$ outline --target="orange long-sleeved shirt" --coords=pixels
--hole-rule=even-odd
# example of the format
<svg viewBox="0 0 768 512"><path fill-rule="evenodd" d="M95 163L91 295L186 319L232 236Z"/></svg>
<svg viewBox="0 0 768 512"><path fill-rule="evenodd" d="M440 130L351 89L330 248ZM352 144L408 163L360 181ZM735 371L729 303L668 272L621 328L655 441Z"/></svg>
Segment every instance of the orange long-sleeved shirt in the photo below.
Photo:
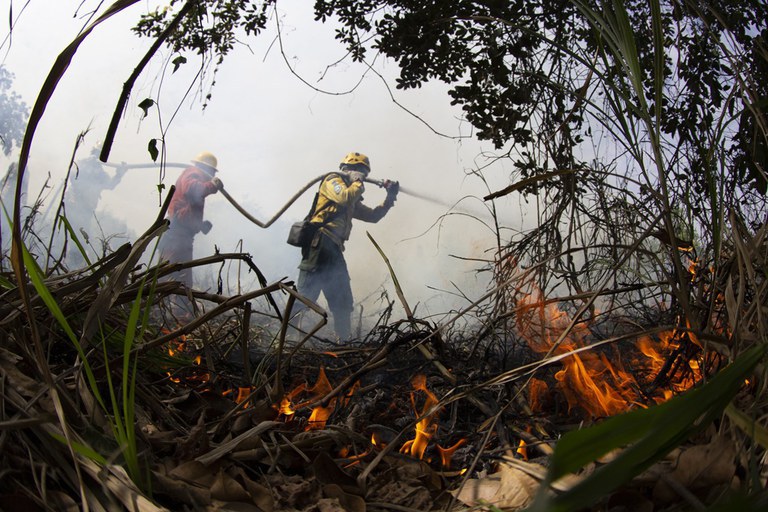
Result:
<svg viewBox="0 0 768 512"><path fill-rule="evenodd" d="M216 193L218 189L211 180L212 176L197 167L190 166L180 175L175 184L176 190L168 209L168 217L175 221L181 226L196 233L201 229L203 219L205 198L209 195Z"/></svg>

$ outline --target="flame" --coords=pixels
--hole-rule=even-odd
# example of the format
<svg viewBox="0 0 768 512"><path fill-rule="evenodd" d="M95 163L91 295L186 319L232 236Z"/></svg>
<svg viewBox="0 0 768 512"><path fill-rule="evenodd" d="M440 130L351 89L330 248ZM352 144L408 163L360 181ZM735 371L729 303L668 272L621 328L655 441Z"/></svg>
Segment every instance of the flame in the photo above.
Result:
<svg viewBox="0 0 768 512"><path fill-rule="evenodd" d="M237 390L237 394L234 400L236 404L240 404L249 398L251 394L255 388L251 386L244 387L240 386ZM233 388L222 393L222 396L226 396L234 393ZM249 404L245 404L245 408L249 407Z"/></svg>
<svg viewBox="0 0 768 512"><path fill-rule="evenodd" d="M452 446L448 448L445 448L439 445L437 447L441 460L441 464L443 468L449 468L451 463L452 458L455 451L460 447L466 444L467 440L464 438L462 438Z"/></svg>
<svg viewBox="0 0 768 512"><path fill-rule="evenodd" d="M290 399L287 396L282 399L281 404L279 407L279 414L288 418L292 417L296 411L292 408L292 404Z"/></svg>
<svg viewBox="0 0 768 512"><path fill-rule="evenodd" d="M210 373L201 368L187 372L185 371L183 376L175 376L170 372L166 372L170 381L179 384L203 384L208 382L211 378ZM171 340L165 345L165 349L171 358L181 357L187 350L187 338L184 334ZM202 362L202 356L198 354L192 361L195 366L201 366ZM172 331L164 328L160 331L166 335Z"/></svg>
<svg viewBox="0 0 768 512"><path fill-rule="evenodd" d="M686 336L694 343L698 345L698 340L691 336L689 332L681 332L677 330L671 330L660 333L658 342L646 336L638 340L637 346L646 358L645 363L650 373L657 375L665 371L668 355L679 350L682 342ZM662 390L659 395L652 397L655 402L660 403L669 399L676 393L682 392L691 387L703 378L702 372L698 359L691 358L686 361L686 367L677 369L677 374L670 376L670 388Z"/></svg>
<svg viewBox="0 0 768 512"><path fill-rule="evenodd" d="M335 400L332 400L327 407L321 406L314 407L308 420L306 430L320 430L324 428L327 421L333 411L335 404ZM312 400L325 396L333 390L325 372L324 367L320 367L317 379L315 385L306 391L311 394Z"/></svg>
<svg viewBox="0 0 768 512"><path fill-rule="evenodd" d="M323 396L331 392L333 388L332 387L327 377L325 372L324 367L321 366L318 375L317 380L314 386L307 391L316 396Z"/></svg>
<svg viewBox="0 0 768 512"><path fill-rule="evenodd" d="M187 339L185 334L173 339L168 342L166 348L169 356L173 357L182 352L186 351L186 347ZM161 331L162 334L169 334L172 332L166 328L162 328Z"/></svg>
<svg viewBox="0 0 768 512"><path fill-rule="evenodd" d="M310 416L308 420L307 430L322 430L325 426L325 425L333 410L333 407L328 407L316 406L312 411Z"/></svg>
<svg viewBox="0 0 768 512"><path fill-rule="evenodd" d="M298 411L321 399L333 391L333 387L328 380L324 367L320 367L317 379L313 386L308 388L305 383L299 385L284 396L278 409L279 413L288 419ZM313 408L307 422L306 430L319 430L324 428L330 416L338 404L346 405L360 385L358 380L342 398L335 397L329 400L326 406L319 405ZM309 398L297 403L293 403L301 394L306 394Z"/></svg>
<svg viewBox="0 0 768 512"><path fill-rule="evenodd" d="M238 394L235 400L237 404L241 403L245 400L247 399L254 389L253 387L249 386L247 387L239 387L238 390Z"/></svg>
<svg viewBox="0 0 768 512"><path fill-rule="evenodd" d="M643 407L647 398L640 392L641 386L631 373L624 369L622 357L610 359L605 352L585 351L562 359L563 368L555 374L558 389L566 399L569 412L578 411L590 418L595 418L616 415L636 406ZM562 355L588 345L591 333L584 322L576 324L565 334L571 323L571 318L554 304L547 304L538 292L526 296L519 301L520 313L517 318L517 329L533 350L542 354ZM637 347L645 359L631 362L634 372L658 375L663 372L670 356L680 345L684 335L698 347L701 343L690 332L690 328L684 333L673 331L662 333L658 342L646 336L637 341ZM668 400L675 393L690 388L701 376L698 360L690 359L686 366L687 371L673 376L671 389L654 390L651 399L657 402ZM529 400L532 412L542 412L542 402L547 398L548 390L546 383L532 378L529 389Z"/></svg>
<svg viewBox="0 0 768 512"><path fill-rule="evenodd" d="M529 383L530 407L532 412L541 412L545 409L544 405L547 400L547 396L549 392L549 386L543 380L533 377Z"/></svg>
<svg viewBox="0 0 768 512"><path fill-rule="evenodd" d="M428 414L431 409L439 402L436 396L426 388L426 375L417 375L412 380L414 391L419 391L423 392L426 398L420 411L416 405L415 393L411 392L411 401L413 408L421 418L417 423L415 427L415 438L403 444L400 450L401 453L409 454L421 460L430 440L433 436L437 429L437 425L432 423L432 418L437 413Z"/></svg>
<svg viewBox="0 0 768 512"><path fill-rule="evenodd" d="M627 385L633 381L632 377L622 370L615 368L603 357L591 352L586 352L563 358L563 369L556 373L555 378L561 391L567 400L569 412L575 409L583 411L590 417L600 417L614 415L627 409L627 405L636 401ZM559 309L553 304L545 304L538 293L538 296L530 295L522 299L521 313L518 317L518 328L532 349L540 353L548 353L551 349L554 355L565 354L585 345L590 330L582 323L576 324L566 337L562 336L571 322L567 314ZM556 341L562 338L556 347Z"/></svg>
<svg viewBox="0 0 768 512"><path fill-rule="evenodd" d="M527 445L524 440L521 439L519 442L519 445L516 451L525 461L528 461Z"/></svg>

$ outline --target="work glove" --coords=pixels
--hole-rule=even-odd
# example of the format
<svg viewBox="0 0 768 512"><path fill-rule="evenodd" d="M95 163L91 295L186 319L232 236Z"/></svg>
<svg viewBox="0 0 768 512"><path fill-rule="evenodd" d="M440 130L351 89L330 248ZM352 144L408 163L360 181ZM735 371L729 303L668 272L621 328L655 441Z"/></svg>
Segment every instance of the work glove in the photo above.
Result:
<svg viewBox="0 0 768 512"><path fill-rule="evenodd" d="M385 202L390 205L390 206L394 204L399 191L399 182L390 180L384 180L381 187L385 188L387 195Z"/></svg>
<svg viewBox="0 0 768 512"><path fill-rule="evenodd" d="M223 188L223 184L221 181L218 177L213 177L211 181L216 187L220 192Z"/></svg>
<svg viewBox="0 0 768 512"><path fill-rule="evenodd" d="M203 234L207 234L211 229L213 224L209 221L205 220L204 222L203 220L201 227L201 231Z"/></svg>
<svg viewBox="0 0 768 512"><path fill-rule="evenodd" d="M122 162L120 166L117 167L116 172L116 177L119 181L126 174L128 170L128 165L124 162Z"/></svg>

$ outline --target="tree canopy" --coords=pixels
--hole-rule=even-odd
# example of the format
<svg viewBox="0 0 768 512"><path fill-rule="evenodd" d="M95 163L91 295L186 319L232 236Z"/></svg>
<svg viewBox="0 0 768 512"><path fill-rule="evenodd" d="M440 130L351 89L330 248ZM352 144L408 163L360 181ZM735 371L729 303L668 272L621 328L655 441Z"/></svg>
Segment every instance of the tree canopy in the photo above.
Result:
<svg viewBox="0 0 768 512"><path fill-rule="evenodd" d="M350 60L370 62L379 54L398 62L397 89L415 89L434 79L449 84L449 103L459 106L478 139L492 143L498 158L509 159L514 167L508 188L488 194L487 201L516 191L536 198L542 213L537 230L500 243L519 261L552 261L557 274L578 292L596 285L595 261L616 261L617 248L635 239L650 251L667 251L676 276L684 273L679 250L698 245L701 259L715 261L729 230L727 217L730 212L753 228L765 221L768 151L768 45L768 5L761 0L746 0L736 3L724 0L517 0L513 1L315 0L314 17L320 23L334 22L336 39L347 48ZM210 62L222 63L241 35L258 35L276 13L277 1L247 2L220 0L197 2L166 43L178 53L195 52ZM158 36L180 10L181 1L170 0L169 8L144 16L135 31L146 36ZM571 253L580 246L585 259L579 267ZM662 246L647 245L644 240L661 240ZM628 282L638 279L630 273L620 278ZM681 301L688 292L678 290Z"/></svg>
<svg viewBox="0 0 768 512"><path fill-rule="evenodd" d="M13 148L19 146L23 137L28 111L26 104L22 101L20 96L12 89L13 83L14 75L2 66L0 66L0 142L4 154L9 155Z"/></svg>

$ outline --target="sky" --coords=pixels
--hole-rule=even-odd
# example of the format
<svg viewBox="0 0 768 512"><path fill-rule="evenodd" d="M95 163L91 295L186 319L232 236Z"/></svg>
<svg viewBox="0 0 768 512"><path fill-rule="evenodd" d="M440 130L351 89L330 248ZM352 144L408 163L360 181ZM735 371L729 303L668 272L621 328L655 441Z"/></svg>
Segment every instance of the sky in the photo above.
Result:
<svg viewBox="0 0 768 512"><path fill-rule="evenodd" d="M348 60L339 62L346 52L333 36L333 27L314 22L310 3L280 2L267 31L237 47L216 71L214 87L210 68L203 84L194 80L201 59L187 54L188 63L172 74L166 62L174 56L164 49L152 61L137 82L114 143L110 162L149 163L148 141L165 136L167 161L186 163L202 151L210 151L218 158L219 176L230 195L254 216L266 222L303 186L321 174L335 170L344 154L355 150L370 156L373 178L398 180L403 188L436 199L430 202L401 193L395 207L377 225L356 221L345 251L355 296L372 313L383 290L393 299L396 293L385 263L365 234L370 233L388 257L411 307L425 317L464 307L487 289L486 274L477 274L478 260L492 257L494 235L484 224L491 221L481 197L509 184L510 162L499 162L482 171L487 184L469 172L488 163L486 156L493 148L472 139L470 127L451 104L444 84L430 84L415 91L395 90L396 63L378 58L373 67L389 83ZM152 42L129 31L141 14L164 2L139 2L98 27L81 46L51 100L34 139L29 164L29 191L34 196L48 178L53 191L63 183L78 134L88 130L76 159L87 158L92 148L100 146L124 83ZM14 88L31 107L56 57L84 27L86 10L101 4L95 1L31 0L24 2L0 0L4 13L13 7L14 28L9 38L6 25L0 63L15 75ZM314 195L310 189L270 229L261 229L239 214L220 194L207 198L206 217L214 225L210 233L195 238L195 257L209 256L217 247L223 252L246 251L270 281L298 278L299 250L285 244L288 224L305 216ZM161 178L158 170L132 169L112 189L103 192L95 208L96 216L122 229L128 242L144 232L158 215L161 199L156 188ZM525 222L525 212L515 197L497 201L501 225L515 226ZM364 195L366 205L379 204L385 192L369 184ZM251 274L227 283L244 291L257 286ZM158 101L145 118L138 104L148 96ZM182 170L168 168L161 182L170 187ZM209 287L215 268L196 274L198 282ZM276 38L276 19L281 25L283 53ZM204 109L201 99L208 91L213 95ZM411 113L395 104L391 95Z"/></svg>

